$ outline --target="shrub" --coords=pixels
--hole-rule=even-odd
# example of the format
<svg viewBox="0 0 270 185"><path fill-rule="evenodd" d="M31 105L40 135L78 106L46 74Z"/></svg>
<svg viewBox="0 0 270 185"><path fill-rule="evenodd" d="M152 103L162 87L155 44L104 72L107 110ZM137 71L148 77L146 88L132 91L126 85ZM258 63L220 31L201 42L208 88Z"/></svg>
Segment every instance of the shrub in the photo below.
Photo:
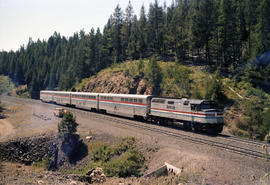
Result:
<svg viewBox="0 0 270 185"><path fill-rule="evenodd" d="M110 177L114 176L121 177L128 177L133 175L136 176L141 176L140 169L143 165L144 159L142 155L136 151L135 150L131 150L130 152L124 154L117 159L113 160L109 162L104 165L104 171L106 175Z"/></svg>
<svg viewBox="0 0 270 185"><path fill-rule="evenodd" d="M102 144L93 150L92 155L93 155L93 159L95 162L100 161L105 162L109 161L112 157L114 155L120 155L125 152L132 148L134 148L133 147L135 143L135 138L133 137L125 137L127 138L122 138L120 143L116 145L111 147L105 144Z"/></svg>
<svg viewBox="0 0 270 185"><path fill-rule="evenodd" d="M147 80L148 83L157 87L159 86L162 79L162 74L161 69L154 56L150 59L150 61L146 64L145 71L145 76Z"/></svg>
<svg viewBox="0 0 270 185"><path fill-rule="evenodd" d="M270 108L268 108L268 109L264 114L263 112L262 125L260 129L260 134L261 132L264 136L267 135L270 131Z"/></svg>
<svg viewBox="0 0 270 185"><path fill-rule="evenodd" d="M161 86L163 92L162 93L163 96L180 97L189 97L190 95L190 88L191 90L190 81L190 76L191 72L188 68L175 63L171 64L169 64L165 67L163 69L163 77L162 81Z"/></svg>
<svg viewBox="0 0 270 185"><path fill-rule="evenodd" d="M93 154L93 159L95 162L99 161L106 162L110 160L113 154L113 152L112 148L105 144L100 147L94 150L93 149L92 156Z"/></svg>
<svg viewBox="0 0 270 185"><path fill-rule="evenodd" d="M112 153L119 155L125 152L131 148L133 148L134 145L136 140L135 139L134 137L125 137L127 138L122 138L121 142L117 145L115 146L113 150L115 151Z"/></svg>
<svg viewBox="0 0 270 185"><path fill-rule="evenodd" d="M65 113L61 121L58 125L58 135L60 136L64 136L66 134L74 134L77 130L78 123L77 123L75 118L71 112L66 112L68 113Z"/></svg>
<svg viewBox="0 0 270 185"><path fill-rule="evenodd" d="M223 87L222 82L220 78L217 73L210 79L206 80L205 85L204 99L213 100L219 103L221 103L225 102L226 98L226 97L223 91Z"/></svg>
<svg viewBox="0 0 270 185"><path fill-rule="evenodd" d="M143 77L144 71L143 72L144 67L144 64L142 59L140 57L140 59L137 65L137 71L141 77L142 75Z"/></svg>

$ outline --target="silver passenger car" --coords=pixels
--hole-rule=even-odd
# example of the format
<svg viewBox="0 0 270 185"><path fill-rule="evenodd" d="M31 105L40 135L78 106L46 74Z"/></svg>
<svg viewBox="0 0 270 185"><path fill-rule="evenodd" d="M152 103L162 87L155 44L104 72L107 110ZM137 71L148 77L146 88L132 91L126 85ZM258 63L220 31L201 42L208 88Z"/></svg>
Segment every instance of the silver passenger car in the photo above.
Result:
<svg viewBox="0 0 270 185"><path fill-rule="evenodd" d="M150 101L152 96L148 95L142 95L122 94L111 94L99 93L99 110L101 111L105 111L108 113L126 116L131 117L144 117L146 118L149 113L150 109Z"/></svg>
<svg viewBox="0 0 270 185"><path fill-rule="evenodd" d="M49 102L47 103L52 102L53 102L53 95L54 91L40 91L40 100L44 102Z"/></svg>
<svg viewBox="0 0 270 185"><path fill-rule="evenodd" d="M70 103L70 98L71 94L70 92L60 91L41 91L40 94L40 99L45 102L50 102L59 104L64 105L69 105Z"/></svg>
<svg viewBox="0 0 270 185"><path fill-rule="evenodd" d="M86 109L93 110L98 110L98 93L94 93L80 92L71 92L71 102L70 104L74 106Z"/></svg>

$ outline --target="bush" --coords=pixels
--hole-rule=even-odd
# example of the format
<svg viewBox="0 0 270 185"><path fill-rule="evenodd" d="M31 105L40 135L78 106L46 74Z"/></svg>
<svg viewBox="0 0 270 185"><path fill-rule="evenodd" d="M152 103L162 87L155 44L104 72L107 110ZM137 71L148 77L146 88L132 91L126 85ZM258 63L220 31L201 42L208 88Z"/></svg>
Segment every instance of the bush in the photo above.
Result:
<svg viewBox="0 0 270 185"><path fill-rule="evenodd" d="M140 59L136 67L138 69L136 69L139 74L139 76L143 76L144 74L144 70L143 72L144 68L144 64L142 59L140 57Z"/></svg>
<svg viewBox="0 0 270 185"><path fill-rule="evenodd" d="M263 116L262 120L263 118L262 122L262 125L260 129L260 133L262 133L265 137L270 131L270 108L268 108L268 109L264 114L263 112Z"/></svg>
<svg viewBox="0 0 270 185"><path fill-rule="evenodd" d="M164 68L163 73L163 77L162 81L161 86L163 92L162 93L163 96L178 97L189 97L190 95L190 91L191 87L190 78L191 71L186 67L180 65L176 63L172 63L174 64L169 64Z"/></svg>
<svg viewBox="0 0 270 185"><path fill-rule="evenodd" d="M100 147L96 149L92 152L93 156L93 160L96 162L99 161L106 162L110 160L113 154L113 152L112 148L105 144Z"/></svg>
<svg viewBox="0 0 270 185"><path fill-rule="evenodd" d="M150 85L154 85L155 87L159 87L160 84L162 79L162 74L161 69L155 58L156 57L152 57L148 63L146 64L145 71L145 76L147 81Z"/></svg>
<svg viewBox="0 0 270 185"><path fill-rule="evenodd" d="M235 124L236 128L241 130L236 134L241 136L243 134L238 134L240 133L246 133L245 135L249 137L250 138L263 140L266 134L269 132L270 128L270 115L270 110L264 111L264 105L259 101L257 97L252 97L251 99L243 101L241 106L243 113L243 117Z"/></svg>
<svg viewBox="0 0 270 185"><path fill-rule="evenodd" d="M105 144L104 144L97 148L93 150L92 155L93 153L93 159L95 162L100 161L105 162L109 161L112 157L114 155L120 155L125 152L132 148L133 148L135 142L135 138L133 137L125 137L127 138L122 138L120 143L115 146L111 147Z"/></svg>
<svg viewBox="0 0 270 185"><path fill-rule="evenodd" d="M111 176L124 177L128 177L133 175L136 176L141 176L140 169L143 165L144 161L143 157L141 154L134 150L132 150L129 152L124 154L117 159L113 160L109 162L104 165L104 171L106 175L106 176L113 177Z"/></svg>
<svg viewBox="0 0 270 185"><path fill-rule="evenodd" d="M113 150L115 151L112 153L119 155L120 155L125 152L131 148L133 148L133 147L135 143L135 138L133 137L125 137L127 138L122 138L121 142L117 145L115 146Z"/></svg>
<svg viewBox="0 0 270 185"><path fill-rule="evenodd" d="M68 113L65 113L61 121L58 125L58 135L60 136L64 136L66 134L71 135L69 134L74 134L77 130L78 123L77 123L75 118L71 112L66 112Z"/></svg>
<svg viewBox="0 0 270 185"><path fill-rule="evenodd" d="M223 91L223 87L222 82L218 74L217 73L210 79L206 80L204 96L204 99L213 100L219 103L221 103L225 102L227 98L226 97Z"/></svg>

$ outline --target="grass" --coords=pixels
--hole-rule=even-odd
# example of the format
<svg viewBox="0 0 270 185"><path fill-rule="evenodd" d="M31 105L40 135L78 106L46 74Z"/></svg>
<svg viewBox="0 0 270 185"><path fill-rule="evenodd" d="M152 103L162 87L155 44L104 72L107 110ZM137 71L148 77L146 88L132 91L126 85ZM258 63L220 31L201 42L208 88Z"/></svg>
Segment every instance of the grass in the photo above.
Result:
<svg viewBox="0 0 270 185"><path fill-rule="evenodd" d="M42 168L43 169L48 170L49 166L51 162L52 161L48 158L44 158L43 160L36 162L33 163L33 166L38 168Z"/></svg>

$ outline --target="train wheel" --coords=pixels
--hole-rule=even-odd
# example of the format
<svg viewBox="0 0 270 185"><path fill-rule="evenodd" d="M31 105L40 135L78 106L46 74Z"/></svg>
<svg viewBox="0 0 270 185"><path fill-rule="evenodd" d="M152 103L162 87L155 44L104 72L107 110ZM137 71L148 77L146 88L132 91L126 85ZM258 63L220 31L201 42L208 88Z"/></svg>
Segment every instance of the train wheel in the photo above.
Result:
<svg viewBox="0 0 270 185"><path fill-rule="evenodd" d="M192 128L193 131L196 132L200 132L201 130L201 126L198 124L194 124Z"/></svg>
<svg viewBox="0 0 270 185"><path fill-rule="evenodd" d="M190 124L188 123L184 123L183 126L184 129L187 130L192 130L192 128Z"/></svg>
<svg viewBox="0 0 270 185"><path fill-rule="evenodd" d="M223 129L223 125L208 125L207 128L207 133L212 134L216 134L214 135L221 133Z"/></svg>

